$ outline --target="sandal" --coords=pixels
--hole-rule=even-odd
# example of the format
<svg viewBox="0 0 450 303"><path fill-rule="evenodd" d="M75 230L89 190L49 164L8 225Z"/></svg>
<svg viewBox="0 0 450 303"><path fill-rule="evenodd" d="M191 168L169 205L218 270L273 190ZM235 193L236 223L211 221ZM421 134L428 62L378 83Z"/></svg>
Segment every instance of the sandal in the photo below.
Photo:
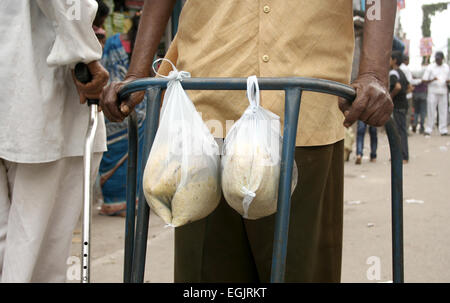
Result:
<svg viewBox="0 0 450 303"><path fill-rule="evenodd" d="M116 216L125 217L126 215L126 204L120 204L112 205L102 204L102 206L99 212L99 215L108 216Z"/></svg>

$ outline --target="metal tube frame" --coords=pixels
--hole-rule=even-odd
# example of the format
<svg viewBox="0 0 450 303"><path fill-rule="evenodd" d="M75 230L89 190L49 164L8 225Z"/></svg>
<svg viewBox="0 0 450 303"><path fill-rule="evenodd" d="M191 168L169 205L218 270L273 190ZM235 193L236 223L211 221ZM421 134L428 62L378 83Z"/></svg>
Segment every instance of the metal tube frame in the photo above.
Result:
<svg viewBox="0 0 450 303"><path fill-rule="evenodd" d="M284 282L287 250L288 231L289 225L291 180L294 158L295 142L302 91L310 91L335 95L353 101L356 95L354 89L349 86L332 81L319 79L295 77L288 78L258 78L260 90L285 90L285 119L280 178L275 227L271 277L271 282L276 283ZM392 226L393 283L403 283L403 257L402 166L401 145L397 130L392 119L386 125L386 131L389 141L391 156ZM142 185L139 195L136 235L128 229L126 230L125 262L126 282L142 283L144 279L145 261L149 220L149 208L142 191ZM119 94L119 99L124 99L133 92L147 90L147 112L145 124L145 139L142 168L144 168L155 137L159 121L161 91L166 88L168 80L160 78L145 78L130 83L123 88ZM183 88L187 90L246 90L247 78L189 78L182 81ZM137 157L138 136L129 139L137 141L129 144L129 157ZM136 175L129 166L128 186L136 190ZM134 210L127 217L127 228L134 227ZM127 210L134 207L135 200L130 196L133 201L127 201ZM129 123L130 127L135 128L132 132L137 134L137 123ZM156 93L152 96L150 88L154 88ZM133 256L132 260L128 259Z"/></svg>
<svg viewBox="0 0 450 303"><path fill-rule="evenodd" d="M128 118L128 150L129 150L127 162L127 177L126 200L127 205L125 232L124 269L124 282L127 283L131 282L131 272L134 248L135 228L135 217L136 209L135 205L137 185L136 184L137 180L138 140L138 125L137 116L134 111Z"/></svg>
<svg viewBox="0 0 450 303"><path fill-rule="evenodd" d="M81 283L90 283L90 238L91 234L90 230L91 224L91 207L93 199L91 176L93 149L94 140L98 123L98 105L94 104L89 104L89 108L90 114L89 119L89 123L85 139L83 163L84 167L83 178L83 200L82 233L82 241L81 256L82 260L81 265Z"/></svg>

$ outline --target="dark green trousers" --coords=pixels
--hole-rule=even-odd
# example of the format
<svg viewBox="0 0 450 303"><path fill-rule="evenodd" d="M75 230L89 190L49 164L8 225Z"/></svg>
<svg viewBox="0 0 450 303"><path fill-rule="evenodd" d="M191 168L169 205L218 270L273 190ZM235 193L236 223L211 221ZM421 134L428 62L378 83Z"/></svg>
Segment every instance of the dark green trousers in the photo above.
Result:
<svg viewBox="0 0 450 303"><path fill-rule="evenodd" d="M315 147L296 147L295 157L299 172L299 182L292 196L285 282L340 282L342 250L343 211L343 141L331 145ZM246 220L230 207L222 196L220 204L216 210L206 218L175 229L175 282L270 282L275 215L256 220Z"/></svg>

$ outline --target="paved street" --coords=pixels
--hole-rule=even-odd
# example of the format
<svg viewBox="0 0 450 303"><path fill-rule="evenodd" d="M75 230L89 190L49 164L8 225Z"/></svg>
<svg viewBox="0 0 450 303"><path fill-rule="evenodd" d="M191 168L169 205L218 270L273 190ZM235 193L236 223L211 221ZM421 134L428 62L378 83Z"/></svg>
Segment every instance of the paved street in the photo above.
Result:
<svg viewBox="0 0 450 303"><path fill-rule="evenodd" d="M405 282L450 282L450 204L450 137L441 137L435 134L430 139L414 133L409 137L410 155L410 163L404 166L404 222ZM345 163L345 195L344 236L342 282L387 282L392 280L391 261L390 170L388 143L385 134L379 131L378 158L376 163L369 163L369 136L366 134L365 151L362 165L354 165L355 151L351 154L350 161ZM122 282L123 269L124 218L99 216L95 210L92 228L92 282ZM173 229L164 227L163 221L151 214L145 282L173 282ZM72 256L80 256L81 235L80 227L74 232Z"/></svg>

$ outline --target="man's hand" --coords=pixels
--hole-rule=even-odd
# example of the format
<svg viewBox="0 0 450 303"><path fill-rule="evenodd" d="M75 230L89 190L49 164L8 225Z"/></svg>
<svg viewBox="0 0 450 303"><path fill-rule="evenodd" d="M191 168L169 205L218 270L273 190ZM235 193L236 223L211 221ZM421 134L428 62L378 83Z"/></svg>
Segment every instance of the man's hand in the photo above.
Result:
<svg viewBox="0 0 450 303"><path fill-rule="evenodd" d="M120 101L118 98L118 94L121 89L125 85L132 81L137 79L134 77L127 77L124 81L120 82L113 82L103 89L103 91L100 97L100 106L103 110L105 116L112 122L121 122L133 111L135 106L139 104L143 100L145 93L144 91L134 93L130 95L128 99Z"/></svg>
<svg viewBox="0 0 450 303"><path fill-rule="evenodd" d="M340 100L339 106L345 117L344 126L348 127L352 125L355 121L360 120L372 126L383 126L388 120L393 110L393 103L388 90L390 60L391 54L397 4L396 0L377 1L379 6L374 8L374 4L366 6L366 10L363 35L364 37L361 52L361 57L359 69L359 75L352 85L356 91L356 98L351 106L347 101ZM378 12L381 18L374 18L369 14L375 8ZM368 1L367 3L372 2L376 1Z"/></svg>
<svg viewBox="0 0 450 303"><path fill-rule="evenodd" d="M352 87L356 90L356 98L352 105L346 100L342 98L339 99L339 109L343 112L345 117L344 124L345 127L349 127L358 120L360 120L372 126L383 126L388 120L393 110L393 103L388 91L381 81L378 80L375 76L369 75L361 75L352 83Z"/></svg>
<svg viewBox="0 0 450 303"><path fill-rule="evenodd" d="M137 92L132 94L127 100L118 101L118 93L123 86L131 81L141 78L149 77L153 59L165 30L165 28L172 14L173 8L175 4L176 0L153 0L144 2L139 29L126 79L121 82L113 82L105 88L100 98L100 104L103 109L105 116L112 122L119 122L124 120L126 116L130 114L136 105L140 103L143 99L145 92Z"/></svg>
<svg viewBox="0 0 450 303"><path fill-rule="evenodd" d="M436 77L432 78L434 79L428 80L423 80L422 82L426 84L428 84L432 82L436 81L439 79Z"/></svg>
<svg viewBox="0 0 450 303"><path fill-rule="evenodd" d="M83 104L85 103L87 99L99 99L104 87L107 83L109 78L109 74L103 66L97 61L93 61L87 65L90 72L92 76L92 80L88 83L84 84L78 81L75 76L72 70L72 76L77 89L78 93L80 97L80 103Z"/></svg>

